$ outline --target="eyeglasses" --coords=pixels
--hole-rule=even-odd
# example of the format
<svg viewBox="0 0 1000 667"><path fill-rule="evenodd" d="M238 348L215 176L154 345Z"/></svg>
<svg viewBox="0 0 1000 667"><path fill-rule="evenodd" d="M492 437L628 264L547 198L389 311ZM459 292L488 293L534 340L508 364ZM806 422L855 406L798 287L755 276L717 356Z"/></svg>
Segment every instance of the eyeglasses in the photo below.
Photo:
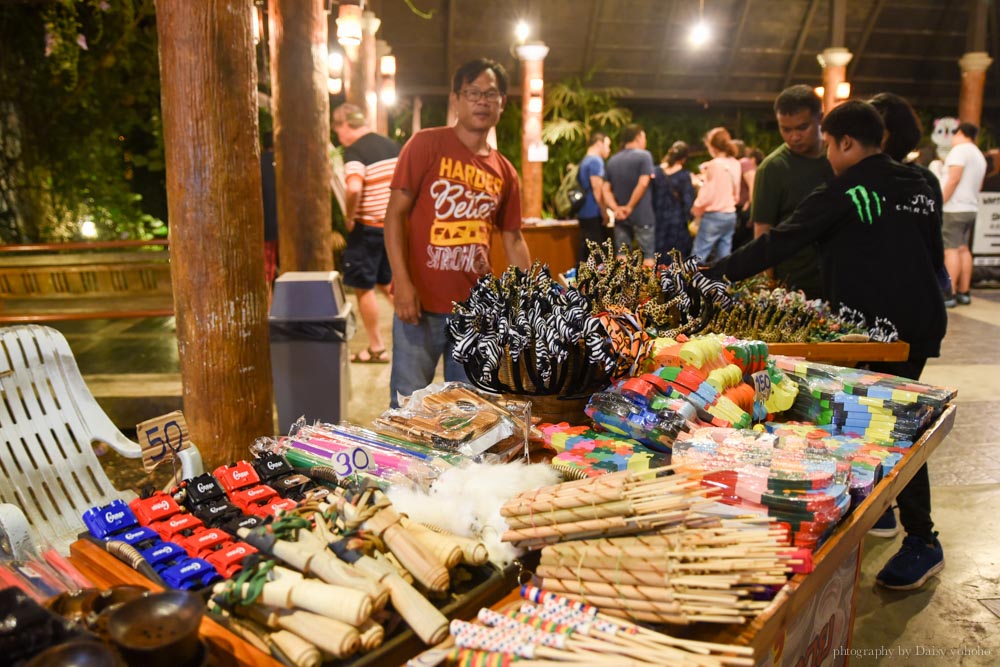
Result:
<svg viewBox="0 0 1000 667"><path fill-rule="evenodd" d="M468 101L474 103L478 102L482 99L491 104L498 102L503 96L498 89L491 89L484 91L474 88L461 89L461 95Z"/></svg>

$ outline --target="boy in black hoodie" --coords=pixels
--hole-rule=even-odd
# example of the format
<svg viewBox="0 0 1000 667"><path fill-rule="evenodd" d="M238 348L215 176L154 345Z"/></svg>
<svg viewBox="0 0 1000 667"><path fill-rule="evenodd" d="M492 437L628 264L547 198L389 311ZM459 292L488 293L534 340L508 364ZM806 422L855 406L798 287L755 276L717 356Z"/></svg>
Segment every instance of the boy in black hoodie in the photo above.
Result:
<svg viewBox="0 0 1000 667"><path fill-rule="evenodd" d="M741 280L776 264L812 242L819 247L825 299L862 311L870 323L877 317L886 317L896 325L901 339L910 343L909 359L895 372L917 380L928 357L939 356L947 319L936 276L943 263L939 205L925 179L913 168L898 163L880 151L885 130L882 118L870 104L849 100L828 113L822 123L828 158L836 177L812 192L786 221L705 271L709 276ZM904 591L921 587L929 577L943 569L943 553L930 518L929 484L925 498L918 503L917 520L903 522L908 534L901 549L876 578L880 585Z"/></svg>

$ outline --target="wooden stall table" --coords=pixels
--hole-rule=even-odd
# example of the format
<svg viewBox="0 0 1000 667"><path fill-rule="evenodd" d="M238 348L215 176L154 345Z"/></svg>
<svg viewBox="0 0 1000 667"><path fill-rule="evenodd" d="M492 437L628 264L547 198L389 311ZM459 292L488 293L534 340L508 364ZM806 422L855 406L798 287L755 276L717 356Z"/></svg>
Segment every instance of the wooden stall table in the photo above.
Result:
<svg viewBox="0 0 1000 667"><path fill-rule="evenodd" d="M891 343L873 342L828 342L806 343L768 343L769 354L799 357L812 361L848 367L853 367L862 362L898 362L908 360L909 344L901 341Z"/></svg>
<svg viewBox="0 0 1000 667"><path fill-rule="evenodd" d="M152 591L160 591L164 589L129 567L91 541L82 539L70 545L70 561L97 587L103 589L123 584L144 586ZM253 665L259 667L282 667L280 663L267 654L237 636L205 614L202 619L199 634L208 647L210 664L216 667L227 667L241 665Z"/></svg>
<svg viewBox="0 0 1000 667"><path fill-rule="evenodd" d="M814 554L814 572L792 576L769 606L748 624L722 626L705 623L688 626L663 626L670 635L707 641L749 646L754 649L754 659L756 667L770 667L825 664L842 665L847 663L847 655L833 656L834 648L849 648L851 644L864 537L952 429L957 408L952 404L910 449L896 467L875 488L873 492ZM499 610L520 597L516 589L492 607ZM832 656L832 663L825 662Z"/></svg>
<svg viewBox="0 0 1000 667"><path fill-rule="evenodd" d="M542 220L538 221L525 221L521 229L529 250L532 261L539 260L548 265L553 277L577 265L576 255L580 236L579 223L575 220ZM499 232L495 230L491 241L490 260L494 274L499 275L507 268L508 263Z"/></svg>

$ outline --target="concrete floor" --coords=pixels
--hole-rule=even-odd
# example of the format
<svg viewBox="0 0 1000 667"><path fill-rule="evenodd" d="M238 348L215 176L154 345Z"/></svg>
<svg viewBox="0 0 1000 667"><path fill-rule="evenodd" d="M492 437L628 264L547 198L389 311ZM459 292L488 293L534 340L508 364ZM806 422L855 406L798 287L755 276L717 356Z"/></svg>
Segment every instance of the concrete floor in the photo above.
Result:
<svg viewBox="0 0 1000 667"><path fill-rule="evenodd" d="M953 432L929 460L935 520L945 552L946 568L920 591L907 594L876 589L873 580L885 561L897 550L902 538L888 539L866 538L852 648L872 653L880 650L884 657L854 657L852 664L1000 666L1000 550L996 520L991 518L994 502L1000 506L1000 329L1000 291L975 290L972 305L949 310L949 328L940 359L930 360L922 379L927 382L957 387L959 411ZM108 411L122 416L119 421L126 426L179 407L180 383L172 318L141 320L98 321L56 324L67 336L90 387ZM350 364L350 381L353 391L348 407L350 421L366 423L388 406L389 364ZM379 295L385 339L389 340L391 308ZM348 344L352 353L365 348L368 341L360 330Z"/></svg>

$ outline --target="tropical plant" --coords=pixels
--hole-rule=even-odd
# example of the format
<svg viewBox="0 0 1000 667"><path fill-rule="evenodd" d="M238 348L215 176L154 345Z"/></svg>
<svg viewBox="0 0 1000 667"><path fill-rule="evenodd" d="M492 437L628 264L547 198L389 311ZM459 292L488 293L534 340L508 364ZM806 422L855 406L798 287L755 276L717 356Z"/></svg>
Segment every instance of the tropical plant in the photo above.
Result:
<svg viewBox="0 0 1000 667"><path fill-rule="evenodd" d="M78 238L82 221L89 221L100 238L145 238L166 230L159 217L165 217L164 156L160 131L157 41L154 0L53 0L43 3L0 3L0 241L17 242Z"/></svg>
<svg viewBox="0 0 1000 667"><path fill-rule="evenodd" d="M628 89L611 87L596 89L586 87L595 72L591 71L583 77L573 77L550 86L547 92L545 120L542 131L542 140L550 146L548 159L543 168L543 203L546 213L553 210L553 200L568 166L580 162L586 151L588 138L593 131L603 131L614 139L622 127L630 122L632 115L630 110L618 105L617 99L629 94Z"/></svg>

